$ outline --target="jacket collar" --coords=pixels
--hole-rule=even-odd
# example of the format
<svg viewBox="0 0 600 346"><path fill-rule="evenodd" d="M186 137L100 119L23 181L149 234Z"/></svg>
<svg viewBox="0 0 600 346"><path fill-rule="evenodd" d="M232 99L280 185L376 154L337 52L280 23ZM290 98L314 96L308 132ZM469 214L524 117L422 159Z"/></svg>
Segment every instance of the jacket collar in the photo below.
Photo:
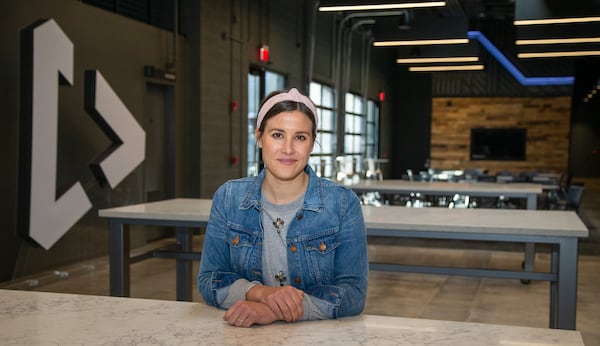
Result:
<svg viewBox="0 0 600 346"><path fill-rule="evenodd" d="M322 187L321 180L315 173L311 167L308 164L303 171L308 174L309 178L307 189L305 195L303 206L303 210L309 210L317 212L323 212L322 195ZM261 188L263 182L266 174L266 170L262 169L259 175L252 180L239 206L240 209L245 210L252 208L259 210L261 209L261 204L260 202L262 193Z"/></svg>

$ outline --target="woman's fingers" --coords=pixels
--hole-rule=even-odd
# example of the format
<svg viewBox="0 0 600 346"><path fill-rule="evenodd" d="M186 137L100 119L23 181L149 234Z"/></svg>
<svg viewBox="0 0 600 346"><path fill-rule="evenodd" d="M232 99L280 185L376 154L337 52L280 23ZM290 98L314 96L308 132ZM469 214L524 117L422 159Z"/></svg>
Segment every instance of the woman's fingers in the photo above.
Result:
<svg viewBox="0 0 600 346"><path fill-rule="evenodd" d="M283 286L273 293L267 296L264 302L272 309L279 319L289 322L297 321L302 317L303 311L302 299L303 297L303 291L297 289L291 286Z"/></svg>
<svg viewBox="0 0 600 346"><path fill-rule="evenodd" d="M249 327L256 323L260 324L271 323L276 320L280 320L288 322L293 322L301 319L303 312L303 305L302 303L304 292L291 286L282 286L284 287L270 288L266 295L263 295L262 302L257 302L246 300L241 300L233 304L224 315L223 318L229 325L240 327Z"/></svg>
<svg viewBox="0 0 600 346"><path fill-rule="evenodd" d="M232 305L224 315L223 319L230 325L238 327L250 327L255 324L269 324L279 320L275 314L266 304L255 302L240 300Z"/></svg>
<svg viewBox="0 0 600 346"><path fill-rule="evenodd" d="M250 327L253 323L250 318L250 314L248 312L248 306L241 301L237 302L224 314L223 319L230 325L240 327Z"/></svg>

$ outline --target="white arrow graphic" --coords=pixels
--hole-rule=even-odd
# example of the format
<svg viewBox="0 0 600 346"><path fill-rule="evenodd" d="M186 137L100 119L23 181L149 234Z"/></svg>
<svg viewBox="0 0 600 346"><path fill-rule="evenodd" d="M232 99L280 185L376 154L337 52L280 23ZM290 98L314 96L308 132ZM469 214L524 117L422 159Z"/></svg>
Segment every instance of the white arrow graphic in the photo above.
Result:
<svg viewBox="0 0 600 346"><path fill-rule="evenodd" d="M36 242L46 249L52 247L92 206L90 201L80 182L76 182L62 194L57 193L57 167L59 83L73 85L74 45L53 19L38 21L21 31L21 110L19 163L18 230L23 236ZM145 159L145 132L98 71L85 71L84 105L87 111L114 143L92 165L95 174L114 188Z"/></svg>
<svg viewBox="0 0 600 346"><path fill-rule="evenodd" d="M100 179L108 182L111 188L115 187L145 159L145 132L117 95L108 84L99 71L95 70L86 70L85 75L85 98L84 102L86 110L114 143L101 156L96 159L92 165L92 170Z"/></svg>
<svg viewBox="0 0 600 346"><path fill-rule="evenodd" d="M91 208L91 204L81 184L77 182L61 195L57 196L56 186L57 168L58 99L59 81L72 86L73 74L73 45L54 20L39 21L22 31L22 97L20 166L19 221L19 232L32 239L47 250L59 239Z"/></svg>

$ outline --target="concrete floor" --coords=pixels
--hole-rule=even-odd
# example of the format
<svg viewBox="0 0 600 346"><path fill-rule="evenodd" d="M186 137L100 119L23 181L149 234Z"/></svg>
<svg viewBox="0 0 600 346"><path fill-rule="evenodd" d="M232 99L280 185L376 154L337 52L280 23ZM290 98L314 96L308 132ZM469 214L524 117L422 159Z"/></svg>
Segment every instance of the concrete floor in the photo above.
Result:
<svg viewBox="0 0 600 346"><path fill-rule="evenodd" d="M547 328L549 319L549 283L535 281L524 285L518 280L477 278L467 277L370 271L367 305L364 313L371 314L458 321L463 321ZM591 239L580 241L578 289L577 329L581 331L585 345L600 345L600 274L600 244L597 240L600 223L600 191L592 191L585 194L580 214L590 229ZM468 263L497 268L515 269L520 268L524 254L516 249L477 249L476 245L447 248L438 244L430 247L423 245L416 246L369 241L369 256L371 260L400 261L414 263L442 263L449 266L458 266ZM0 284L0 288L31 289L45 291L100 295L108 295L108 258L99 258L53 272L8 283ZM131 293L132 297L175 300L175 267L173 259L151 259L131 265ZM542 249L536 255L536 268L549 268L550 255ZM196 289L192 300L202 301ZM200 246L200 235L196 241L196 247ZM198 263L194 263L194 274L198 269ZM170 243L171 238L159 243Z"/></svg>

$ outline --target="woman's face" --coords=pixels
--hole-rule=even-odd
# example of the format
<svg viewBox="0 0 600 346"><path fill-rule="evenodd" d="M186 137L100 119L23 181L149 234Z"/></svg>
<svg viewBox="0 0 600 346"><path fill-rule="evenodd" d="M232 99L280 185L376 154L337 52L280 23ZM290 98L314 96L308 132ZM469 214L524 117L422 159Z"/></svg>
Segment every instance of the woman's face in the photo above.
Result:
<svg viewBox="0 0 600 346"><path fill-rule="evenodd" d="M267 170L267 174L279 180L290 181L299 177L308 162L310 154L313 148L314 141L312 135L312 123L308 116L298 110L280 113L268 119L264 127L264 131L261 136L257 130L258 145L262 150L262 156Z"/></svg>

